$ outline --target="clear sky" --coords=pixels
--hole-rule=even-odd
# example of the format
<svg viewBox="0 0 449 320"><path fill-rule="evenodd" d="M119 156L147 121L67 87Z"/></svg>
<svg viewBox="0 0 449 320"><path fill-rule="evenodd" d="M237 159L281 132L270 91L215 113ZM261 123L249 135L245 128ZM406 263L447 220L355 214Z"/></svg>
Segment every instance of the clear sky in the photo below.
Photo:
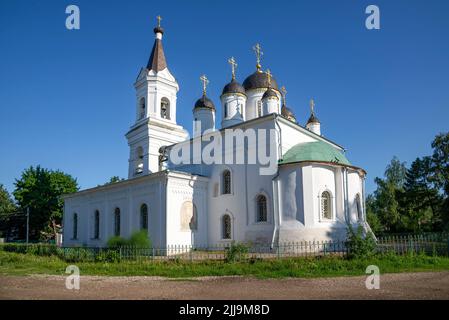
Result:
<svg viewBox="0 0 449 320"><path fill-rule="evenodd" d="M221 89L230 79L229 57L234 56L238 63L237 78L241 81L255 70L255 59L251 48L257 42L261 43L264 52L262 66L270 69L280 85L285 85L288 91L287 100L302 125L306 122L309 112L308 102L311 97L315 98L317 115L321 121L323 135L346 147L349 161L368 170L367 189L371 193L375 189L374 178L382 175L385 167L394 155L410 164L416 157L431 154L430 142L437 133L449 130L449 1L378 1L342 1L210 1L112 1L50 0L42 1L0 0L0 181L12 192L14 180L31 164L61 170L76 177L82 189L106 182L113 175L127 177L128 147L124 135L135 120L135 95L133 84L141 67L146 65L154 40L155 16L162 15L165 32L163 41L169 68L180 84L178 99L178 122L191 131L193 103L201 96L200 75L204 73L210 78L209 95L218 107ZM65 7L70 4L78 5L81 12L81 30L65 29ZM381 30L365 29L365 8L370 4L379 5L381 15Z"/></svg>

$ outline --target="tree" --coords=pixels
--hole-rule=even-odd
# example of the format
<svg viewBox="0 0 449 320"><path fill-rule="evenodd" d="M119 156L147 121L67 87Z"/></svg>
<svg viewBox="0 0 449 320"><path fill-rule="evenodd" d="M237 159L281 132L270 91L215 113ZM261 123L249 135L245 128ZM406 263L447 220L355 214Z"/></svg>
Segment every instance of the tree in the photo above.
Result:
<svg viewBox="0 0 449 320"><path fill-rule="evenodd" d="M78 191L78 185L76 180L71 176L60 171L55 171L44 169L39 166L35 167L31 167L23 171L20 179L15 181L15 189L13 193L19 205L24 212L28 207L30 211L30 239L38 239L47 234L55 236L61 223L63 210L63 204L62 195L72 193Z"/></svg>
<svg viewBox="0 0 449 320"><path fill-rule="evenodd" d="M15 216L17 208L9 193L5 187L0 183L0 237L2 237L9 231L11 226L11 222Z"/></svg>
<svg viewBox="0 0 449 320"><path fill-rule="evenodd" d="M449 230L449 133L441 133L436 136L431 145L433 149L432 162L432 171L433 175L432 179L436 187L443 191L445 197L440 211L440 215L442 220L442 224L446 226Z"/></svg>
<svg viewBox="0 0 449 320"><path fill-rule="evenodd" d="M401 219L399 209L399 205L396 196L397 192L402 191L404 186L406 171L406 167L404 162L400 162L397 157L393 157L389 165L387 165L384 175L385 179L379 178L374 178L378 188L374 191L375 202L372 206L384 228L387 232L391 231L396 232L401 229Z"/></svg>
<svg viewBox="0 0 449 320"><path fill-rule="evenodd" d="M398 201L400 205L405 227L410 231L416 232L425 231L431 231L438 227L440 223L440 209L442 198L432 182L432 161L431 157L424 157L422 158L417 158L406 172L406 180L404 184L404 190L398 193Z"/></svg>

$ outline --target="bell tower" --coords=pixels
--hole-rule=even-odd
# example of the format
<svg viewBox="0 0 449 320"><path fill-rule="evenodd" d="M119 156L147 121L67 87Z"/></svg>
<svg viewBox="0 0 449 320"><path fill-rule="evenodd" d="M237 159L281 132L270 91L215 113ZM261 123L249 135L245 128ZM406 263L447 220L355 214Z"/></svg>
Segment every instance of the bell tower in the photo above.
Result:
<svg viewBox="0 0 449 320"><path fill-rule="evenodd" d="M159 151L160 147L174 144L185 140L188 136L188 132L181 126L177 125L176 119L177 97L179 86L175 78L169 71L163 48L162 39L165 30L161 27L161 22L162 18L157 16L158 24L154 29L155 37L153 48L147 66L141 69L134 85L136 92L136 120L126 135L130 149L128 178L131 178L159 171Z"/></svg>

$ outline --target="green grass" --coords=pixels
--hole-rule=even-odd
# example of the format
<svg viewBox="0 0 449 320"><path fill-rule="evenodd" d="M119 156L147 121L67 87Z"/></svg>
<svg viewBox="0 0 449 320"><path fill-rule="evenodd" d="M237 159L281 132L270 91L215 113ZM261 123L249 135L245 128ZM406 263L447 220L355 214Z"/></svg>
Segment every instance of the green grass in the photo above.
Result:
<svg viewBox="0 0 449 320"><path fill-rule="evenodd" d="M20 275L39 274L64 275L66 267L71 264L77 265L80 269L81 275L128 276L160 276L172 278L189 278L203 276L228 276L232 275L251 276L262 278L305 277L322 277L341 276L364 275L367 265L377 265L382 273L430 271L449 271L449 257L443 257L420 255L411 255L399 256L392 254L378 256L367 259L358 259L350 260L339 257L298 258L290 259L268 260L228 263L217 261L186 262L180 261L143 261L137 262L127 261L118 263L86 262L68 263L55 256L44 257L27 254L4 252L0 251L0 275Z"/></svg>

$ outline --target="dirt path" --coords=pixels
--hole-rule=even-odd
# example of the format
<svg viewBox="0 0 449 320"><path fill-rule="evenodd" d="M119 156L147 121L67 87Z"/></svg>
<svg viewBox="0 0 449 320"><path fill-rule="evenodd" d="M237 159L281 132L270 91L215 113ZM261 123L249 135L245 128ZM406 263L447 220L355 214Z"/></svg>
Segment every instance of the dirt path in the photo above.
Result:
<svg viewBox="0 0 449 320"><path fill-rule="evenodd" d="M87 276L81 277L80 290L69 290L65 288L65 277L59 276L0 276L0 299L224 299L228 300L237 299L449 299L449 272L437 272L433 273L409 273L381 275L380 290L366 290L365 285L365 277L349 277L310 279L273 279L265 280L243 277L208 277L180 280L173 280L156 277L101 277Z"/></svg>

